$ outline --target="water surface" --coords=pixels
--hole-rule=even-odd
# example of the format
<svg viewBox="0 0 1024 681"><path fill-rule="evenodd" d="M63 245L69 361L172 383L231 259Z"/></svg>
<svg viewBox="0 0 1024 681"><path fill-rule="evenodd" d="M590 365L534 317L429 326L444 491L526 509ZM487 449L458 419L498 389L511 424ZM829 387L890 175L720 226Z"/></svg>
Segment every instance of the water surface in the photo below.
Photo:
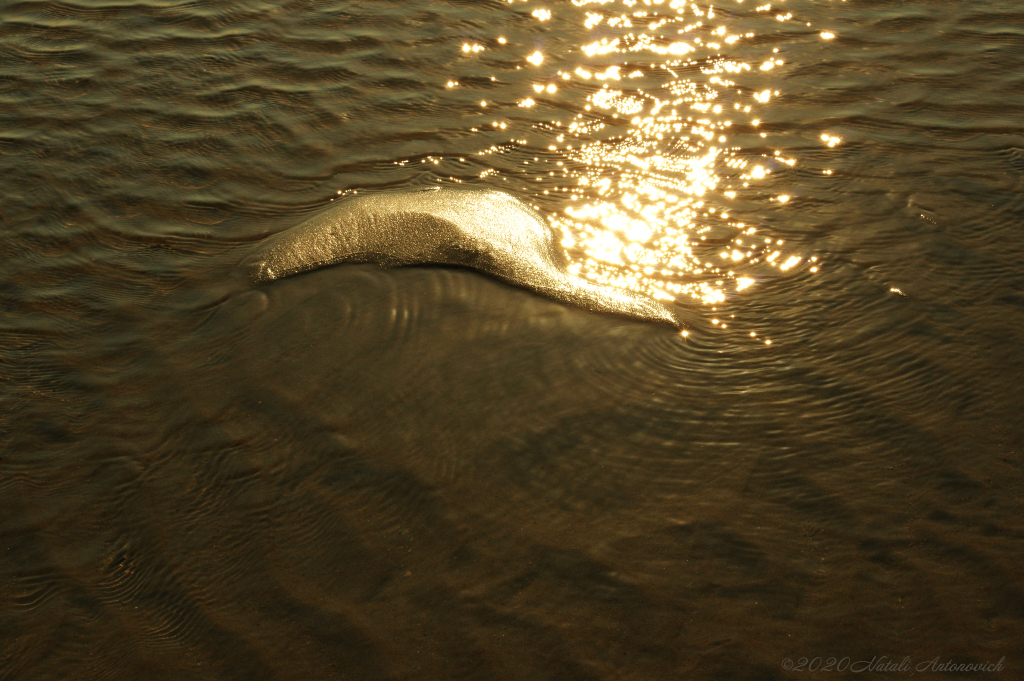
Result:
<svg viewBox="0 0 1024 681"><path fill-rule="evenodd" d="M8 2L0 22L0 679L781 679L807 676L782 665L802 657L1002 662L1006 678L1021 674L1024 424L1024 233L1024 14L1016 2L786 0L771 3L596 2L111 2ZM536 207L555 227L576 274L656 296L686 320L688 334L568 307L462 269L339 265L255 288L234 269L261 242L351 194L457 185L511 191Z"/></svg>

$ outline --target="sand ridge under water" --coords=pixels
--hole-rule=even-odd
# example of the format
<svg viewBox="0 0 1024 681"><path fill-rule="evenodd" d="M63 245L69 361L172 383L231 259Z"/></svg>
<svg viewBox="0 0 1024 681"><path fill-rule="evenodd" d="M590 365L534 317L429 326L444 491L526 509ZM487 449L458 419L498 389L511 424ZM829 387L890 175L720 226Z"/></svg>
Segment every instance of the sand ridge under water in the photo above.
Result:
<svg viewBox="0 0 1024 681"><path fill-rule="evenodd" d="M258 283L338 263L366 262L388 267L415 265L455 265L477 270L500 280L588 310L678 326L676 316L663 305L635 292L590 282L566 272L567 260L550 227L537 212L507 193L493 190L438 189L404 193L390 193L348 198L315 217L272 238L240 265Z"/></svg>

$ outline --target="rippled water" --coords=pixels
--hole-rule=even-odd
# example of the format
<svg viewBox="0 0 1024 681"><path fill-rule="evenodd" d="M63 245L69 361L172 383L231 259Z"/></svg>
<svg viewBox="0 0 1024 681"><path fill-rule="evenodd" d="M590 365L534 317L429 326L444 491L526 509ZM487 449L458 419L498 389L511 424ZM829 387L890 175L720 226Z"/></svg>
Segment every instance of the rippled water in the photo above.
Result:
<svg viewBox="0 0 1024 681"><path fill-rule="evenodd" d="M1024 464L1024 14L1018 2L798 0L709 4L626 0L185 2L6 2L0 11L0 679L640 679L805 678L784 664L804 657L1004 663L1000 677L1019 675L1024 664L1022 476ZM577 310L463 269L338 265L256 288L234 269L261 242L352 193L454 185L505 189L533 204L556 227L576 274L657 296L685 319L688 333Z"/></svg>

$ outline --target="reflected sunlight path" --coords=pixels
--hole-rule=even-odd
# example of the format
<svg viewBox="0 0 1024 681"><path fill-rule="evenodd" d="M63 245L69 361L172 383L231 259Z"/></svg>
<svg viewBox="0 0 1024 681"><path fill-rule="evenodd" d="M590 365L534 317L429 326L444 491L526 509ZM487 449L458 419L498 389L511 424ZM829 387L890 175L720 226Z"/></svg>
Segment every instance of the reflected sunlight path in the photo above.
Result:
<svg viewBox="0 0 1024 681"><path fill-rule="evenodd" d="M572 273L597 283L628 289L670 303L705 306L712 311L732 297L756 294L757 284L768 278L819 271L818 257L788 250L784 242L730 216L734 206L746 200L783 206L792 198L775 184L769 197L760 186L775 170L795 167L798 159L767 147L769 134L760 123L779 94L786 65L770 37L784 26L790 37L800 18L777 6L733 0L722 7L671 0L574 0L563 3L536 3L529 0L507 0L519 23L533 22L527 37L484 36L462 43L459 58L483 61L493 68L492 82L515 82L520 93L513 102L496 97L479 100L482 117L472 133L511 133L510 139L479 151L479 158L488 164L478 176L497 186L520 185L561 232ZM824 44L836 35L802 22L797 36ZM456 76L443 85L450 91L467 88ZM822 144L831 149L842 139L823 133Z"/></svg>

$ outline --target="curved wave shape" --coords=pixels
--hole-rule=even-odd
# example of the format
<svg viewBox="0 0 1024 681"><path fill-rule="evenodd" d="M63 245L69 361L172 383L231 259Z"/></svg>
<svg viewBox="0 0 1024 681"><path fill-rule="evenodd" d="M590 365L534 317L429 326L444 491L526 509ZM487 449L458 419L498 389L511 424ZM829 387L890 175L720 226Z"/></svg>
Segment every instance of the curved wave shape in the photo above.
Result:
<svg viewBox="0 0 1024 681"><path fill-rule="evenodd" d="M466 267L556 300L596 312L612 314L680 327L676 314L663 305L635 292L593 283L567 273L566 257L557 244L552 229L537 212L507 193L494 190L437 189L354 197L272 238L241 264L254 282L261 283L338 263L370 262L385 267L416 265L448 265Z"/></svg>

